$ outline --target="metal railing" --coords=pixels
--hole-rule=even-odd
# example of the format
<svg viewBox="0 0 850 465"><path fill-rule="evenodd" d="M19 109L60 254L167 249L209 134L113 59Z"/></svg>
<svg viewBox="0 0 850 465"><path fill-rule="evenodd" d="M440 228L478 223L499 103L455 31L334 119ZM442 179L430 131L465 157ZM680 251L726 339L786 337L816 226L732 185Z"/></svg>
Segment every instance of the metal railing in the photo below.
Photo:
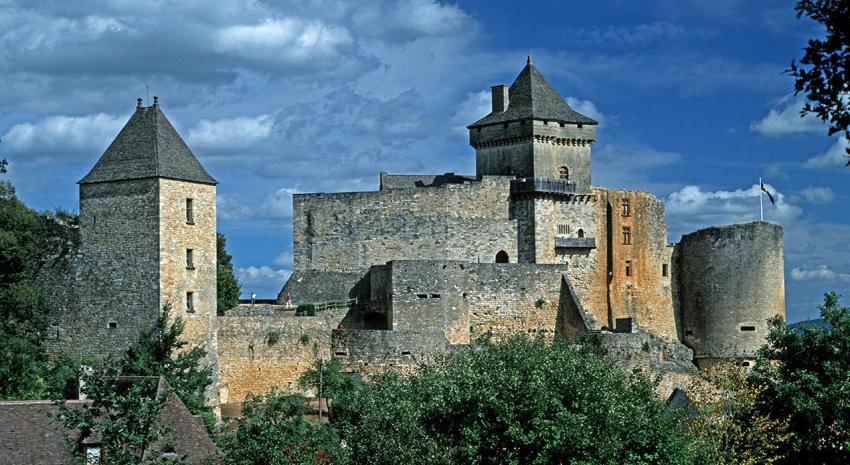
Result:
<svg viewBox="0 0 850 465"><path fill-rule="evenodd" d="M584 238L572 237L559 237L555 236L555 248L595 248L595 238L590 238L582 237Z"/></svg>
<svg viewBox="0 0 850 465"><path fill-rule="evenodd" d="M543 193L567 195L575 194L576 190L576 183L565 179L561 179L541 177L527 177L511 180L510 185L510 190L512 194L532 193Z"/></svg>

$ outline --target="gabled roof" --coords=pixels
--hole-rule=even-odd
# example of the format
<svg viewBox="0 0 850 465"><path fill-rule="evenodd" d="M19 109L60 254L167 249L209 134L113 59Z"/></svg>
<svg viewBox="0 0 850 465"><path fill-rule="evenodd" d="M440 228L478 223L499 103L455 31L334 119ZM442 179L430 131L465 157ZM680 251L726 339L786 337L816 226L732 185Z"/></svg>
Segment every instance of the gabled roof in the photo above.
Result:
<svg viewBox="0 0 850 465"><path fill-rule="evenodd" d="M160 109L155 99L154 105L147 107L137 106L136 111L88 174L78 182L81 184L158 177L209 184L218 184L206 171Z"/></svg>
<svg viewBox="0 0 850 465"><path fill-rule="evenodd" d="M569 123L579 123L591 125L599 124L595 120L579 113L572 109L532 63L529 56L528 63L509 88L509 103L506 111L502 112L491 113L468 127L470 128L520 120L539 119Z"/></svg>

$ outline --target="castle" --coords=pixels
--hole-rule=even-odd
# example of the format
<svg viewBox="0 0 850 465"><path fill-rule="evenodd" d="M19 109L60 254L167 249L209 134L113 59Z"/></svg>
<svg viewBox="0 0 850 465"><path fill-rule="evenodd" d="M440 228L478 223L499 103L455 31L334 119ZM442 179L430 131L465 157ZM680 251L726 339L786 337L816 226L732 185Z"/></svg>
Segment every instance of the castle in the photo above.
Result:
<svg viewBox="0 0 850 465"><path fill-rule="evenodd" d="M219 375L220 401L225 405L274 387L294 387L298 377L318 359L339 359L349 370L363 373L411 366L429 355L515 334L551 336L594 333L619 357L644 361L663 371L684 371L731 358L746 365L766 338L768 317L784 314L784 253L781 227L763 222L707 228L684 236L678 244L668 245L663 203L650 193L593 186L591 165L597 122L573 110L529 60L511 86L492 86L492 112L467 127L476 156L476 175L381 175L378 192L295 194L293 200L294 271L277 298L280 305L242 305L217 318L215 308L215 180L206 172L163 114L156 99L150 108L141 105L89 174L80 181L80 225L44 268L42 284L57 316L53 346L70 353L93 354L120 349L168 303L187 321L187 338L206 347ZM302 317L283 305L290 297L295 304L311 304L320 311Z"/></svg>

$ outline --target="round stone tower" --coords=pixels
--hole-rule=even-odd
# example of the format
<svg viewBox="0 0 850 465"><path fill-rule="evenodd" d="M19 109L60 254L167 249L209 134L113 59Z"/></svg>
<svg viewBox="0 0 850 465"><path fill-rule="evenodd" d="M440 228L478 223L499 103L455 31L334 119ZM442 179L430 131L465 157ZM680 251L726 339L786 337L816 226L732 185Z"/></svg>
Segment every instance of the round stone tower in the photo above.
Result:
<svg viewBox="0 0 850 465"><path fill-rule="evenodd" d="M684 236L677 248L677 268L676 272L683 341L693 349L699 367L708 366L720 360L739 359L746 366L759 347L765 343L768 330L767 320L776 315L785 316L784 262L783 232L779 225L763 222L707 228Z"/></svg>

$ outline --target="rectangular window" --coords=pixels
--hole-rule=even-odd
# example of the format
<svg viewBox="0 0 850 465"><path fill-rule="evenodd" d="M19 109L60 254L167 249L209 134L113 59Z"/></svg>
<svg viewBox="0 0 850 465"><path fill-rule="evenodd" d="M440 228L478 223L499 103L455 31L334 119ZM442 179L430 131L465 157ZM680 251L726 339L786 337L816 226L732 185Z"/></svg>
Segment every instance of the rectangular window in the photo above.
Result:
<svg viewBox="0 0 850 465"><path fill-rule="evenodd" d="M754 326L741 326L740 329L740 331L745 332L752 332L756 331L756 327Z"/></svg>
<svg viewBox="0 0 850 465"><path fill-rule="evenodd" d="M193 205L193 199L191 198L187 198L186 201L186 220L187 224L194 224Z"/></svg>
<svg viewBox="0 0 850 465"><path fill-rule="evenodd" d="M630 216L630 200L625 198L623 199L622 200L622 216L626 217Z"/></svg>
<svg viewBox="0 0 850 465"><path fill-rule="evenodd" d="M669 264L662 264L662 276L664 277L668 277L669 272L668 265Z"/></svg>
<svg viewBox="0 0 850 465"><path fill-rule="evenodd" d="M627 277L631 277L632 275L632 261L626 261L625 264L625 276Z"/></svg>
<svg viewBox="0 0 850 465"><path fill-rule="evenodd" d="M194 308L194 293L192 292L187 292L186 295L186 309L187 313L194 313L195 309Z"/></svg>
<svg viewBox="0 0 850 465"><path fill-rule="evenodd" d="M560 224L558 225L557 226L557 234L560 235L569 235L569 225L564 224Z"/></svg>
<svg viewBox="0 0 850 465"><path fill-rule="evenodd" d="M193 253L193 249L186 249L186 268L189 269L194 269Z"/></svg>
<svg viewBox="0 0 850 465"><path fill-rule="evenodd" d="M632 242L631 232L631 228L627 226L624 226L622 230L623 234L623 244L626 245L630 245Z"/></svg>

